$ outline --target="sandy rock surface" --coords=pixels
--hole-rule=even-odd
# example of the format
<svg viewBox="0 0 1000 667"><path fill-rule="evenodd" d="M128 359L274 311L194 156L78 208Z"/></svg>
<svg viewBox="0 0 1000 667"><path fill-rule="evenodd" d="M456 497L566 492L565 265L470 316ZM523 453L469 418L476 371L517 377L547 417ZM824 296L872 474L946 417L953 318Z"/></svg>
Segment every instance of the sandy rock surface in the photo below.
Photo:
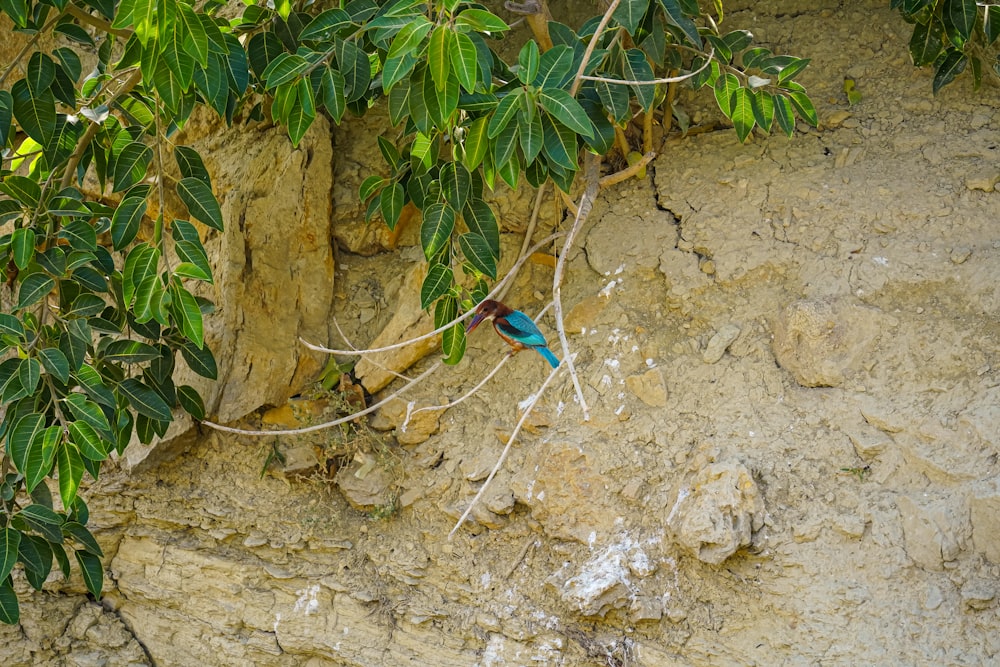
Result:
<svg viewBox="0 0 1000 667"><path fill-rule="evenodd" d="M727 23L751 27L763 45L813 59L802 79L816 102L822 127L738 144L731 130L668 141L646 177L603 192L570 259L563 292L571 344L592 419L584 421L569 378L561 374L544 397L543 416L523 432L472 518L449 541L448 534L500 454L527 400L549 371L536 355L519 354L475 396L440 415L405 446L337 430L308 441L316 452L360 453L356 469L318 455L314 471L290 476L264 464L283 440L200 434L175 459L134 475L111 471L86 495L108 559L104 607L86 603L78 580L26 598L24 628L0 628L3 664L64 664L70 654L82 664L355 665L986 665L999 660L1000 519L1000 237L998 230L996 87L972 95L964 80L931 97L931 74L911 69L905 50L910 28L883 1L775 5L777 17L752 14L753 3L727 3ZM390 239L344 239L332 291L337 321L354 344L369 344L416 296L398 288L421 255L402 236L397 254L374 254ZM440 370L404 400L438 406L465 394L505 354L500 340L478 330L461 365ZM350 506L335 481L367 466L365 453L391 473L378 488L398 490L398 510L385 513L377 500ZM506 300L533 315L547 303L553 270L543 262L528 262ZM350 212L357 185L379 157L353 153L333 166L335 211ZM504 250L518 248L531 194L504 202ZM841 85L847 74L856 79L864 99L849 109ZM713 117L707 98L683 98L692 118ZM399 405L380 418L400 429ZM539 325L554 340L551 313ZM408 372L426 370L434 354Z"/></svg>

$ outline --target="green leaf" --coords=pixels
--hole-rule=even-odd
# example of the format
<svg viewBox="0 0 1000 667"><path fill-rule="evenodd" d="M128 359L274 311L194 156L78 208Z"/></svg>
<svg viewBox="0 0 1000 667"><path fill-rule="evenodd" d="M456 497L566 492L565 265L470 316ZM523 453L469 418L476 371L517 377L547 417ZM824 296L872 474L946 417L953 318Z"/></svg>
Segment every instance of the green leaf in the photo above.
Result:
<svg viewBox="0 0 1000 667"><path fill-rule="evenodd" d="M97 247L97 234L95 229L88 221L80 219L74 219L64 225L58 234L59 238L65 239L75 250L94 251Z"/></svg>
<svg viewBox="0 0 1000 667"><path fill-rule="evenodd" d="M89 592L97 598L102 596L104 571L99 557L84 551L75 551L74 554L79 564L85 584Z"/></svg>
<svg viewBox="0 0 1000 667"><path fill-rule="evenodd" d="M10 334L20 339L24 339L25 333L23 326L18 318L8 313L0 313L0 334Z"/></svg>
<svg viewBox="0 0 1000 667"><path fill-rule="evenodd" d="M574 57L574 50L566 45L558 45L544 52L540 57L538 73L533 82L534 86L540 90L544 89L561 88L571 75Z"/></svg>
<svg viewBox="0 0 1000 667"><path fill-rule="evenodd" d="M909 42L909 50L915 66L923 66L933 63L942 51L942 27L939 21L931 20L926 23L916 23Z"/></svg>
<svg viewBox="0 0 1000 667"><path fill-rule="evenodd" d="M129 364L135 364L153 360L160 357L160 351L152 345L134 340L116 340L106 346L103 356L105 360L115 362ZM157 276L152 276L155 280Z"/></svg>
<svg viewBox="0 0 1000 667"><path fill-rule="evenodd" d="M739 81L735 75L727 72L724 76L720 76L714 87L714 91L716 100L720 109L728 118L732 118L732 102L735 91L740 88Z"/></svg>
<svg viewBox="0 0 1000 667"><path fill-rule="evenodd" d="M371 66L367 55L352 42L338 39L336 43L336 56L340 71L343 75L345 83L345 98L347 103L359 100L367 93L371 78Z"/></svg>
<svg viewBox="0 0 1000 667"><path fill-rule="evenodd" d="M55 281L51 278L43 273L32 273L22 283L19 288L17 309L22 309L32 306L43 298L55 288Z"/></svg>
<svg viewBox="0 0 1000 667"><path fill-rule="evenodd" d="M44 369L49 374L53 376L63 383L68 383L69 379L69 364L62 352L55 348L44 348L39 351L38 356Z"/></svg>
<svg viewBox="0 0 1000 667"><path fill-rule="evenodd" d="M220 206L208 185L197 177L187 177L181 179L177 184L177 192L193 217L208 226L221 231L223 230L223 221Z"/></svg>
<svg viewBox="0 0 1000 667"><path fill-rule="evenodd" d="M62 530L65 535L72 538L83 547L86 552L99 557L104 555L97 541L91 533L83 524L76 521L68 521L62 525Z"/></svg>
<svg viewBox="0 0 1000 667"><path fill-rule="evenodd" d="M359 197L362 202L367 201L371 196L382 188L386 186L386 179L377 175L372 175L365 178L359 188Z"/></svg>
<svg viewBox="0 0 1000 667"><path fill-rule="evenodd" d="M114 395L103 383L101 376L94 368L87 364L83 364L76 370L75 375L77 380L91 399L99 403L108 407L115 407L116 403Z"/></svg>
<svg viewBox="0 0 1000 667"><path fill-rule="evenodd" d="M190 369L197 374L203 377L214 380L218 378L217 365L214 356L208 346L206 346L200 349L189 342L185 342L180 349L180 351Z"/></svg>
<svg viewBox="0 0 1000 667"><path fill-rule="evenodd" d="M613 17L633 38L647 10L649 4L649 0L623 0L613 13Z"/></svg>
<svg viewBox="0 0 1000 667"><path fill-rule="evenodd" d="M198 349L204 347L204 340L203 317L197 301L191 293L176 281L172 281L169 288L172 298L171 311L181 331Z"/></svg>
<svg viewBox="0 0 1000 667"><path fill-rule="evenodd" d="M949 49L937 65L934 79L932 85L932 92L936 95L942 87L954 80L954 78L964 70L968 62L968 58L963 52L956 49Z"/></svg>
<svg viewBox="0 0 1000 667"><path fill-rule="evenodd" d="M262 74L264 80L266 84L266 89L270 90L294 80L302 74L310 65L306 59L296 54L282 53L270 62Z"/></svg>
<svg viewBox="0 0 1000 667"><path fill-rule="evenodd" d="M24 0L1 0L0 7L4 13L8 14L17 27L26 28L28 20L28 3Z"/></svg>
<svg viewBox="0 0 1000 667"><path fill-rule="evenodd" d="M462 210L472 191L472 175L462 162L450 162L441 167L440 174L440 181L442 193L446 200L455 211Z"/></svg>
<svg viewBox="0 0 1000 667"><path fill-rule="evenodd" d="M480 236L487 241L487 245L495 259L499 259L500 253L500 233L497 219L490 206L484 200L477 198L472 198L463 210L463 218L470 231Z"/></svg>
<svg viewBox="0 0 1000 667"><path fill-rule="evenodd" d="M351 20L349 15L343 10L339 8L332 8L324 11L311 20L299 34L298 39L301 41L305 41L329 39L332 34L339 29L350 24Z"/></svg>
<svg viewBox="0 0 1000 667"><path fill-rule="evenodd" d="M473 30L478 32L493 33L505 32L510 29L509 27L503 20L486 10L469 8L464 10L456 17L455 22L457 28L461 31Z"/></svg>
<svg viewBox="0 0 1000 667"><path fill-rule="evenodd" d="M382 82L384 93L389 94L397 83L402 80L411 73L417 61L413 54L408 52L405 52L396 57L386 59L382 73Z"/></svg>
<svg viewBox="0 0 1000 667"><path fill-rule="evenodd" d="M324 105L331 115L335 122L339 124L346 110L345 85L345 81L341 72L328 67L323 70L321 85L321 95Z"/></svg>
<svg viewBox="0 0 1000 667"><path fill-rule="evenodd" d="M575 171L578 167L577 134L570 129L558 122L553 122L550 117L546 115L542 119L544 139L543 150L546 156L555 164L565 169Z"/></svg>
<svg viewBox="0 0 1000 667"><path fill-rule="evenodd" d="M489 120L485 115L475 120L469 127L465 135L464 148L465 150L464 161L466 165L470 170L474 170L478 168L486 154L489 143L487 133Z"/></svg>
<svg viewBox="0 0 1000 667"><path fill-rule="evenodd" d="M519 109L519 103L524 93L524 89L519 88L501 99L489 122L487 136L491 139L496 138L507 126Z"/></svg>
<svg viewBox="0 0 1000 667"><path fill-rule="evenodd" d="M127 197L116 209L111 222L111 236L114 249L121 250L129 245L137 236L143 216L147 208L147 202L145 198L137 197Z"/></svg>
<svg viewBox="0 0 1000 667"><path fill-rule="evenodd" d="M476 86L478 71L478 56L476 48L471 38L463 33L453 33L449 50L452 70L455 74L459 82L467 92L472 93Z"/></svg>
<svg viewBox="0 0 1000 667"><path fill-rule="evenodd" d="M33 95L38 95L47 91L50 87L55 79L56 70L55 65L51 58L46 54L36 50L31 56L28 63L27 72L25 77L30 91Z"/></svg>
<svg viewBox="0 0 1000 667"><path fill-rule="evenodd" d="M34 207L38 205L41 197L41 188L36 182L26 177L17 175L7 175L0 184L0 191L1 191L28 207Z"/></svg>
<svg viewBox="0 0 1000 667"><path fill-rule="evenodd" d="M741 87L734 92L732 103L732 113L731 117L739 139L743 144L749 136L756 122L753 109L753 94L745 88Z"/></svg>
<svg viewBox="0 0 1000 667"><path fill-rule="evenodd" d="M84 467L78 448L72 442L65 442L57 447L56 460L57 461L60 492L64 507L71 506L76 496L84 471Z"/></svg>
<svg viewBox="0 0 1000 667"><path fill-rule="evenodd" d="M57 447L63 436L62 426L55 424L42 431L41 437L33 439L29 448L25 466L28 472L24 477L24 487L31 494L35 489L52 471L52 463L55 459Z"/></svg>
<svg viewBox="0 0 1000 667"><path fill-rule="evenodd" d="M503 130L497 138L494 148L494 160L495 164L505 164L514 156L518 142L519 128L517 123L511 123Z"/></svg>
<svg viewBox="0 0 1000 667"><path fill-rule="evenodd" d="M36 590L40 591L52 567L52 553L47 541L41 537L26 534L19 545L19 559L24 565L24 574L30 585Z"/></svg>
<svg viewBox="0 0 1000 667"><path fill-rule="evenodd" d="M654 78L653 72L644 53L639 49L628 49L623 65L623 71L626 79L638 81L646 81ZM655 87L651 85L633 85L632 90L644 111L649 112L655 100Z"/></svg>
<svg viewBox="0 0 1000 667"><path fill-rule="evenodd" d="M542 107L556 118L559 122L583 136L589 138L593 137L593 126L582 106L566 91L559 89L541 91L538 99Z"/></svg>
<svg viewBox="0 0 1000 667"><path fill-rule="evenodd" d="M211 181L210 176L199 153L194 149L189 146L177 145L174 149L174 157L180 171L182 177L193 177L203 181L207 185L211 188Z"/></svg>
<svg viewBox="0 0 1000 667"><path fill-rule="evenodd" d="M178 401L183 409L189 413L194 418L200 420L205 419L205 408L201 397L197 391L192 387L188 385L182 385L177 387L177 395Z"/></svg>
<svg viewBox="0 0 1000 667"><path fill-rule="evenodd" d="M766 132L770 132L772 123L774 116L774 96L770 93L760 90L752 92L751 103L753 114L757 124Z"/></svg>
<svg viewBox="0 0 1000 667"><path fill-rule="evenodd" d="M108 453L104 442L95 429L88 422L78 421L69 424L71 439L79 448L79 450L83 457L95 461L101 461L107 458Z"/></svg>
<svg viewBox="0 0 1000 667"><path fill-rule="evenodd" d="M779 95L774 96L774 116L775 120L788 137L792 136L795 127L794 114L791 101L784 95Z"/></svg>
<svg viewBox="0 0 1000 667"><path fill-rule="evenodd" d="M9 579L4 579L0 580L0 621L8 625L16 625L19 621L19 608L17 598ZM14 0L5 0L8 2L14 2Z"/></svg>
<svg viewBox="0 0 1000 667"><path fill-rule="evenodd" d="M9 526L0 530L0 582L6 584L7 578L16 562L17 558L18 547L21 539L21 532ZM6 618L0 618L3 622L8 622ZM0 601L0 606L2 606L2 601Z"/></svg>
<svg viewBox="0 0 1000 667"><path fill-rule="evenodd" d="M10 91L13 99L12 109L13 115L21 129L29 136L43 146L48 146L56 131L56 118L55 99L50 90L36 95L31 92L26 80L22 79L12 84Z"/></svg>
<svg viewBox="0 0 1000 667"><path fill-rule="evenodd" d="M6 90L0 90L0 146L6 146L13 118L13 99L10 92Z"/></svg>
<svg viewBox="0 0 1000 667"><path fill-rule="evenodd" d="M127 255L123 271L123 294L126 304L131 304L137 288L146 278L156 274L160 256L159 249L147 244L141 244L132 248Z"/></svg>
<svg viewBox="0 0 1000 667"><path fill-rule="evenodd" d="M402 27L394 38L386 55L386 59L397 59L408 53L414 57L422 53L420 46L423 40L435 25L424 16L420 15Z"/></svg>
<svg viewBox="0 0 1000 667"><path fill-rule="evenodd" d="M448 204L439 202L431 205L424 212L420 233L421 244L428 262L448 243L455 224L455 212Z"/></svg>
<svg viewBox="0 0 1000 667"><path fill-rule="evenodd" d="M128 378L119 383L119 389L127 399L129 403L139 414L154 419L168 422L172 420L172 414L170 408L156 392L135 378Z"/></svg>
<svg viewBox="0 0 1000 667"><path fill-rule="evenodd" d="M64 517L57 514L51 509L43 505L36 503L22 509L17 515L27 522L32 529L41 534L50 542L61 543L63 539L61 528L65 521Z"/></svg>
<svg viewBox="0 0 1000 667"><path fill-rule="evenodd" d="M85 395L79 393L73 392L63 399L75 419L88 423L95 428L101 430L106 431L110 431L110 425L104 412L96 403L87 399Z"/></svg>
<svg viewBox="0 0 1000 667"><path fill-rule="evenodd" d="M13 231L11 238L11 249L12 257L16 266L21 270L25 269L34 257L35 247L35 232L30 228L20 228Z"/></svg>
<svg viewBox="0 0 1000 667"><path fill-rule="evenodd" d="M429 70L436 89L440 92L444 90L451 72L451 61L450 52L453 33L444 25L440 25L433 31L428 45L427 60Z"/></svg>
<svg viewBox="0 0 1000 667"><path fill-rule="evenodd" d="M442 332L442 349L445 356L443 362L449 365L455 365L459 363L464 356L467 343L464 327L459 323Z"/></svg>
<svg viewBox="0 0 1000 667"><path fill-rule="evenodd" d="M124 147L120 152L115 162L113 180L113 192L119 192L129 188L144 179L153 156L152 148L141 142L132 142Z"/></svg>
<svg viewBox="0 0 1000 667"><path fill-rule="evenodd" d="M983 29L986 39L986 45L991 47L1000 35L1000 5L991 5L986 7L986 11Z"/></svg>
<svg viewBox="0 0 1000 667"><path fill-rule="evenodd" d="M811 59L803 58L798 58L782 68L778 74L778 82L781 83L788 81L807 67Z"/></svg>
<svg viewBox="0 0 1000 667"><path fill-rule="evenodd" d="M478 234L470 232L459 236L459 246L467 261L477 270L495 280L497 276L496 259L493 254L489 242Z"/></svg>
<svg viewBox="0 0 1000 667"><path fill-rule="evenodd" d="M298 92L298 104L294 105L288 119L288 131L293 147L297 147L304 135L315 119L316 113L312 88L308 79L300 79L297 84Z"/></svg>
<svg viewBox="0 0 1000 667"><path fill-rule="evenodd" d="M425 278L422 284L420 296L422 309L427 309L440 297L448 292L454 283L454 278L452 270L444 264L436 263L431 265Z"/></svg>
<svg viewBox="0 0 1000 667"><path fill-rule="evenodd" d="M680 28L683 34L690 42L694 46L701 47L701 40L696 25L683 10L679 0L659 0L665 10L668 23ZM693 13L697 15L697 10Z"/></svg>
<svg viewBox="0 0 1000 667"><path fill-rule="evenodd" d="M30 394L34 393L40 379L41 373L41 365L36 359L28 357L21 360L18 367L18 378L24 391Z"/></svg>
<svg viewBox="0 0 1000 667"><path fill-rule="evenodd" d="M977 17L977 5L976 0L944 0L944 12L943 16L945 23L948 28L949 39L956 48L962 49L971 36Z"/></svg>
<svg viewBox="0 0 1000 667"><path fill-rule="evenodd" d="M383 219L390 230L394 230L399 220L403 208L405 204L405 192L403 186L398 182L396 182L383 190L380 197L380 211Z"/></svg>
<svg viewBox="0 0 1000 667"><path fill-rule="evenodd" d="M811 125L815 127L818 123L817 113L809 97L803 92L791 92L787 94L799 115Z"/></svg>

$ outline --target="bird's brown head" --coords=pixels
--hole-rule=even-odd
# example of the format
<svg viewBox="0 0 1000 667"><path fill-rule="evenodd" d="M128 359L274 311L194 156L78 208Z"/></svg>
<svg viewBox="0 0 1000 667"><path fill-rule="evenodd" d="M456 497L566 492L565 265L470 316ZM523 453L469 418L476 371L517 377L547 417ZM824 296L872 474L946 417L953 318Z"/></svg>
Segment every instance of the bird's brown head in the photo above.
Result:
<svg viewBox="0 0 1000 667"><path fill-rule="evenodd" d="M483 321L489 319L491 320L496 318L505 316L513 312L511 308L500 302L493 300L485 300L477 306L475 313L466 328L466 333L470 333Z"/></svg>

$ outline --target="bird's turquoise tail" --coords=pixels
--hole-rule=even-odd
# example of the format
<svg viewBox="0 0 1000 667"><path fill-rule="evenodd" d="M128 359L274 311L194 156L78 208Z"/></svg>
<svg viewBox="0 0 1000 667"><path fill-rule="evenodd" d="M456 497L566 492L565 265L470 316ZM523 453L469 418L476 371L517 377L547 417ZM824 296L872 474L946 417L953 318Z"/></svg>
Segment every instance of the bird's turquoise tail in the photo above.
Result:
<svg viewBox="0 0 1000 667"><path fill-rule="evenodd" d="M557 368L559 365L559 360L547 347L543 346L533 348L536 350L548 361L553 368Z"/></svg>

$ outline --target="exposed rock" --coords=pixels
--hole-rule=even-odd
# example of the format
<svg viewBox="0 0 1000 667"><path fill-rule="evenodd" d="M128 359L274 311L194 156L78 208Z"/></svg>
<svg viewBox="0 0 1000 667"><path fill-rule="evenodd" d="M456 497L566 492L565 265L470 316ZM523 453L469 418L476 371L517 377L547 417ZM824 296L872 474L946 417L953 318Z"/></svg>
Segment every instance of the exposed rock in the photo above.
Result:
<svg viewBox="0 0 1000 667"><path fill-rule="evenodd" d="M562 539L570 539L586 544L591 544L609 534L619 513L616 507L608 506L608 497L604 491L605 480L594 467L590 457L576 444L560 441L554 441L532 448L525 463L514 476L510 486L517 500L531 509L532 516L539 521L547 534Z"/></svg>
<svg viewBox="0 0 1000 667"><path fill-rule="evenodd" d="M662 372L658 369L650 369L644 373L626 377L625 383L629 390L644 403L652 407L666 407L668 395Z"/></svg>
<svg viewBox="0 0 1000 667"><path fill-rule="evenodd" d="M365 347L370 349L384 347L423 335L433 330L433 318L421 309L418 296L427 268L425 264L415 264L408 273L399 293L398 302L395 306L393 316L380 334ZM366 356L355 366L355 374L367 391L373 393L379 391L397 377L392 373L406 370L440 345L440 336L435 336L410 345Z"/></svg>
<svg viewBox="0 0 1000 667"><path fill-rule="evenodd" d="M983 610L989 607L997 595L997 585L995 581L978 578L967 582L963 585L960 592L964 605L971 610Z"/></svg>
<svg viewBox="0 0 1000 667"><path fill-rule="evenodd" d="M633 577L647 577L656 569L640 545L624 534L615 542L602 550L582 565L577 573L564 579L565 572L561 571L549 578L548 583L558 590L562 599L586 616L605 616L610 610L626 607L638 595L639 587L631 581ZM658 617L657 613L648 617Z"/></svg>
<svg viewBox="0 0 1000 667"><path fill-rule="evenodd" d="M860 371L878 337L883 333L886 322L880 311L860 304L850 299L815 299L797 301L784 308L775 320L773 350L778 363L792 374L799 384L809 387L842 385L847 378Z"/></svg>
<svg viewBox="0 0 1000 667"><path fill-rule="evenodd" d="M355 460L338 470L335 478L338 488L351 505L357 510L367 512L391 506L396 501L396 482L392 471L378 465L372 460Z"/></svg>
<svg viewBox="0 0 1000 667"><path fill-rule="evenodd" d="M678 545L703 562L718 565L740 548L750 544L753 532L763 526L765 508L763 498L750 472L742 463L731 461L710 463L689 477L676 491L675 501L666 521Z"/></svg>
<svg viewBox="0 0 1000 667"><path fill-rule="evenodd" d="M973 544L976 552L982 554L994 564L1000 564L1000 481L995 478L976 486L969 500Z"/></svg>
<svg viewBox="0 0 1000 667"><path fill-rule="evenodd" d="M400 445L407 446L417 445L424 442L440 428L440 416L444 413L444 409L423 409L430 406L425 402L408 401L398 398L387 403L376 412L370 423L371 427L377 430L385 431L395 429L395 438Z"/></svg>
<svg viewBox="0 0 1000 667"><path fill-rule="evenodd" d="M971 531L968 508L947 498L916 501L908 496L901 496L895 501L901 516L907 554L919 565L927 570L942 571L946 562L955 560L967 545Z"/></svg>
<svg viewBox="0 0 1000 667"><path fill-rule="evenodd" d="M717 363L722 357L731 344L735 341L741 332L740 326L732 323L723 326L712 336L707 345L702 357L704 362L710 364Z"/></svg>
<svg viewBox="0 0 1000 667"><path fill-rule="evenodd" d="M592 295L582 299L569 310L564 320L564 326L567 334L580 334L583 330L595 328L602 312L609 302L607 298L596 295Z"/></svg>
<svg viewBox="0 0 1000 667"><path fill-rule="evenodd" d="M196 292L217 304L215 313L205 318L205 338L218 363L218 382L199 377L179 362L175 383L192 385L203 395L207 413L220 422L230 422L265 404L279 405L298 392L320 370L322 355L308 351L299 342L299 337L321 344L327 342L329 317L332 305L334 263L330 241L330 207L332 150L327 139L329 130L325 118L318 118L295 150L283 129L260 130L236 127L219 132L217 123L207 113L194 115L175 142L192 145L203 157L225 220L225 232L203 229L203 241L214 271L214 285L199 286ZM130 468L169 459L178 452L176 447L140 446L136 438L125 454ZM171 196L163 213L168 217L188 218L182 203ZM163 441L171 440L190 428L190 421L174 423Z"/></svg>
<svg viewBox="0 0 1000 667"><path fill-rule="evenodd" d="M656 209L637 208L629 199L618 198L612 206L614 213L602 215L590 230L585 241L587 261L594 270L603 276L612 276L625 271L630 272L637 268L651 272L658 267L662 250L676 246L678 235L675 219L669 213ZM628 234L621 233L623 225L630 230Z"/></svg>

